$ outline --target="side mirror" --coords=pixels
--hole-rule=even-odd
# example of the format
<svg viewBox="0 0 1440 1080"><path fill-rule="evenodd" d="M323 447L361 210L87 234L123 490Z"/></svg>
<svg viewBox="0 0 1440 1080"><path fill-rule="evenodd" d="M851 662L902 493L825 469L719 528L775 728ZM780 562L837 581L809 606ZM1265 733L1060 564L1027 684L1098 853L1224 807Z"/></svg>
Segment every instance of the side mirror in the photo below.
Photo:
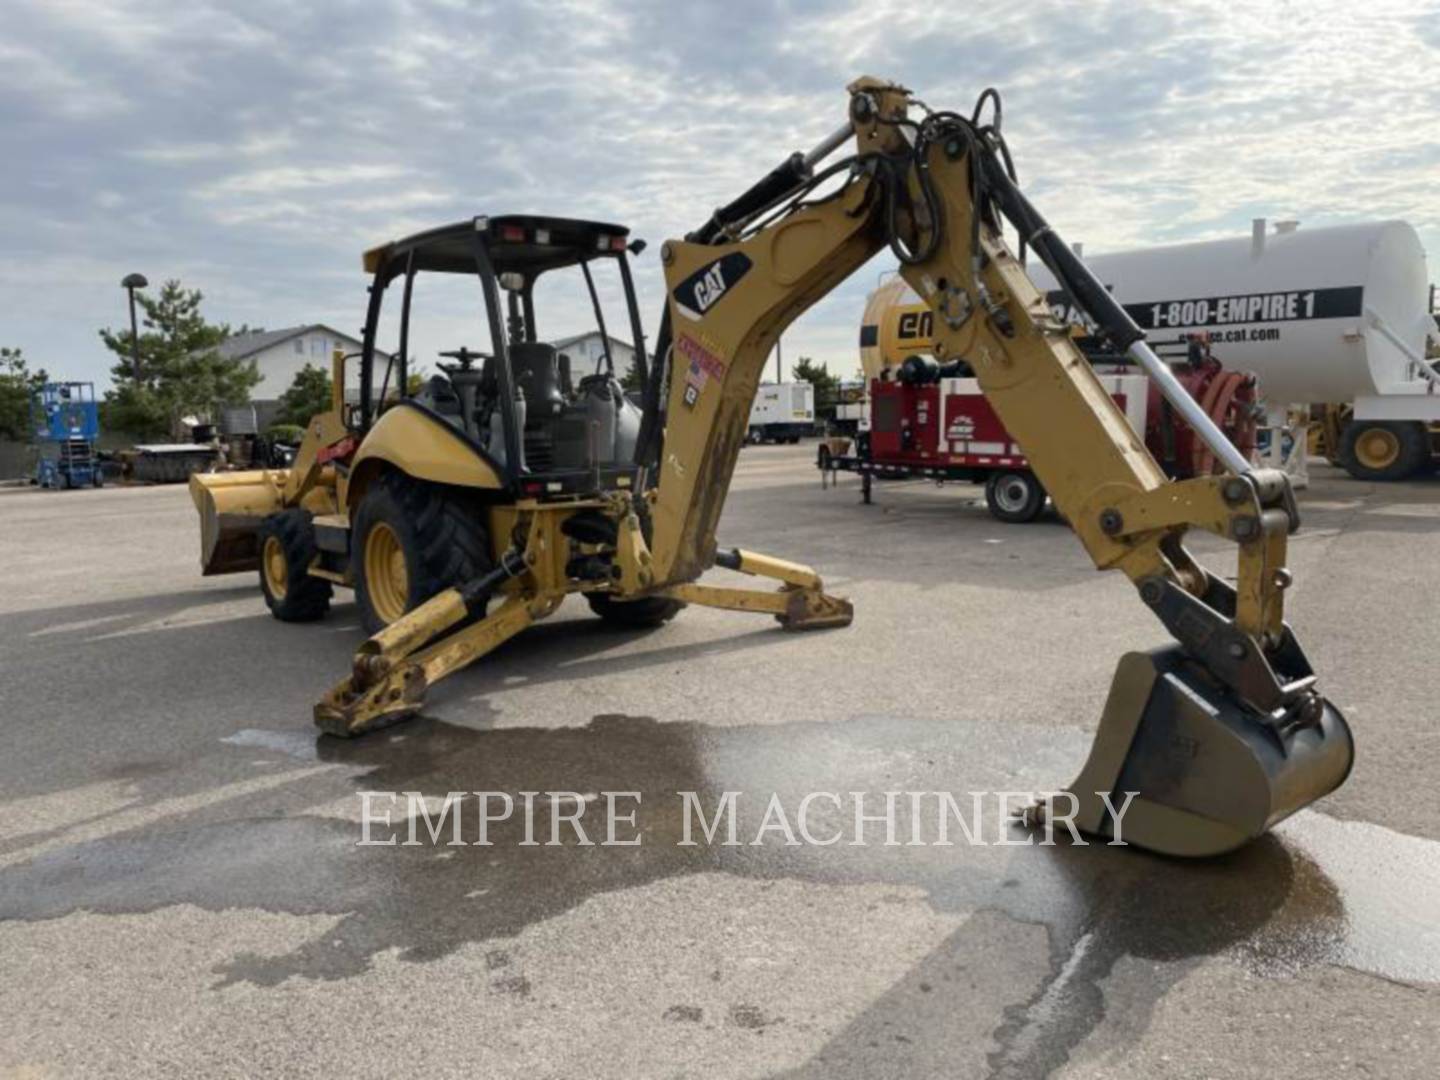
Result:
<svg viewBox="0 0 1440 1080"><path fill-rule="evenodd" d="M637 238L628 245L628 249L632 255L638 256L647 248L647 243L642 239Z"/></svg>

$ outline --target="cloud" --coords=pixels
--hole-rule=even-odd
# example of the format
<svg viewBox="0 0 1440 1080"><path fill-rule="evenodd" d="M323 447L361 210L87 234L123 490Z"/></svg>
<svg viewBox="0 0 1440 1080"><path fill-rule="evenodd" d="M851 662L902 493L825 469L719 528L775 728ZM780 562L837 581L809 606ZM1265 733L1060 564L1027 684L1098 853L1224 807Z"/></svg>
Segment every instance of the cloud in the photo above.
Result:
<svg viewBox="0 0 1440 1080"><path fill-rule="evenodd" d="M99 379L109 367L93 328L125 317L119 279L130 269L203 287L213 319L273 326L316 320L353 328L363 315L362 249L408 232L477 214L523 210L625 221L653 244L635 268L650 334L663 296L657 241L687 232L795 149L808 147L843 118L845 84L863 72L901 79L933 106L969 109L980 89L993 84L1005 93L1005 125L1026 188L1063 234L1093 251L1238 233L1252 216L1297 217L1309 225L1392 216L1412 220L1432 248L1440 239L1440 204L1432 179L1440 154L1437 17L1398 0L1283 2L1032 3L1013 9L850 0L681 6L656 0L445 3L381 0L323 3L12 0L0 54L0 148L10 166L0 205L11 261L28 269L8 290L30 293L0 320L0 343L22 345L52 370ZM849 373L863 296L889 262L881 255L788 332L785 356L811 355ZM476 319L448 302L424 350L479 344ZM551 323L556 333L583 328L584 305L571 304Z"/></svg>
<svg viewBox="0 0 1440 1080"><path fill-rule="evenodd" d="M133 157L151 163L181 165L205 162L273 156L292 147L295 142L293 135L287 132L251 134L229 143L214 141L188 142L174 142L154 141L127 152Z"/></svg>

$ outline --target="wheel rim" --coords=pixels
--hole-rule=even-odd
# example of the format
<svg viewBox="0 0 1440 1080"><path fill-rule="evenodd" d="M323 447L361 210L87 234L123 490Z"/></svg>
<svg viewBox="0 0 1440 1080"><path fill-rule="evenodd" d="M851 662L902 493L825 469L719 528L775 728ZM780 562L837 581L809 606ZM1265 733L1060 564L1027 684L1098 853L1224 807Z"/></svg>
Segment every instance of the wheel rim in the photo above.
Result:
<svg viewBox="0 0 1440 1080"><path fill-rule="evenodd" d="M1382 469L1393 465L1398 459L1401 451L1400 442L1394 432L1381 428L1372 428L1362 432L1357 439L1355 445L1356 457L1363 466L1373 469Z"/></svg>
<svg viewBox="0 0 1440 1080"><path fill-rule="evenodd" d="M272 596L278 600L284 599L288 588L288 565L283 547L277 537L269 535L263 544L262 561L267 587Z"/></svg>
<svg viewBox="0 0 1440 1080"><path fill-rule="evenodd" d="M998 482L995 489L996 501L1002 510L1011 513L1019 513L1025 509L1029 498L1029 487L1022 479L1014 477L1007 477Z"/></svg>
<svg viewBox="0 0 1440 1080"><path fill-rule="evenodd" d="M364 545L364 567L366 588L374 614L389 625L404 615L408 604L408 571L403 548L395 531L385 522L377 522L368 532Z"/></svg>

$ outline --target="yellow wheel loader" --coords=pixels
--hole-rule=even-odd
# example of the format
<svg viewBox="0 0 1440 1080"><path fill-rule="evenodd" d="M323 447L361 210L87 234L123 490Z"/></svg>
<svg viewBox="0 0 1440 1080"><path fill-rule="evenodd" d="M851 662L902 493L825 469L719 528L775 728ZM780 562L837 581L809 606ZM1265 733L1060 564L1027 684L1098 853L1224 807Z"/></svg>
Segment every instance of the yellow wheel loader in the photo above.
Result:
<svg viewBox="0 0 1440 1080"><path fill-rule="evenodd" d="M1177 643L1121 659L1090 756L1076 782L1027 812L1032 823L1059 814L1100 836L1125 803L1124 840L1174 855L1207 855L1235 848L1344 782L1354 754L1345 719L1317 690L1315 675L1283 615L1286 539L1299 520L1285 475L1250 467L1145 343L1144 336L1017 188L993 89L967 114L930 110L897 85L865 77L850 85L847 122L809 153L796 153L684 239L662 245L667 298L649 366L627 260L628 233L617 225L524 216L477 218L374 249L364 259L372 278L356 406L346 404L344 363L337 357L332 410L312 420L292 470L195 477L206 573L256 569L276 617L303 620L323 614L334 584L353 587L371 637L359 647L350 675L317 703L314 717L324 731L351 736L418 711L428 687L555 610L569 593L582 593L600 617L655 625L690 603L771 614L789 629L847 625L852 611L805 566L717 545L714 537L766 356L792 320L886 246L899 261L901 275L932 309L936 357L963 358L1098 568L1121 570ZM1116 348L1140 365L1230 472L1174 483L1158 467L1024 271L1026 250L1048 267ZM554 270L579 267L605 335L592 270L617 269L646 389L637 414L605 365L577 380L537 319L535 282ZM489 347L451 350L444 375L409 393L410 300L416 281L437 273L477 278ZM1197 564L1182 544L1191 527L1234 541L1239 553L1235 587ZM399 306L399 342L376 389L377 326L385 303ZM698 581L714 565L778 581L775 592L724 587ZM1001 232L1006 222L1020 238L1013 252Z"/></svg>

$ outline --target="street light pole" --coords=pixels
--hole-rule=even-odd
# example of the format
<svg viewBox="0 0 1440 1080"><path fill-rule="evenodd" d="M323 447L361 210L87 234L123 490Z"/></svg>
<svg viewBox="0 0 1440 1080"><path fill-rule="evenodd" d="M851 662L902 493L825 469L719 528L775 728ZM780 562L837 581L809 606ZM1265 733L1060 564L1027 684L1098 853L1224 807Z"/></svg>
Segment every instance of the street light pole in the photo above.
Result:
<svg viewBox="0 0 1440 1080"><path fill-rule="evenodd" d="M135 289L142 289L148 286L148 280L140 273L130 273L122 280L121 285L127 290L129 302L129 310L132 333L132 357L133 377L138 385L141 375L141 365L139 348L135 293Z"/></svg>

